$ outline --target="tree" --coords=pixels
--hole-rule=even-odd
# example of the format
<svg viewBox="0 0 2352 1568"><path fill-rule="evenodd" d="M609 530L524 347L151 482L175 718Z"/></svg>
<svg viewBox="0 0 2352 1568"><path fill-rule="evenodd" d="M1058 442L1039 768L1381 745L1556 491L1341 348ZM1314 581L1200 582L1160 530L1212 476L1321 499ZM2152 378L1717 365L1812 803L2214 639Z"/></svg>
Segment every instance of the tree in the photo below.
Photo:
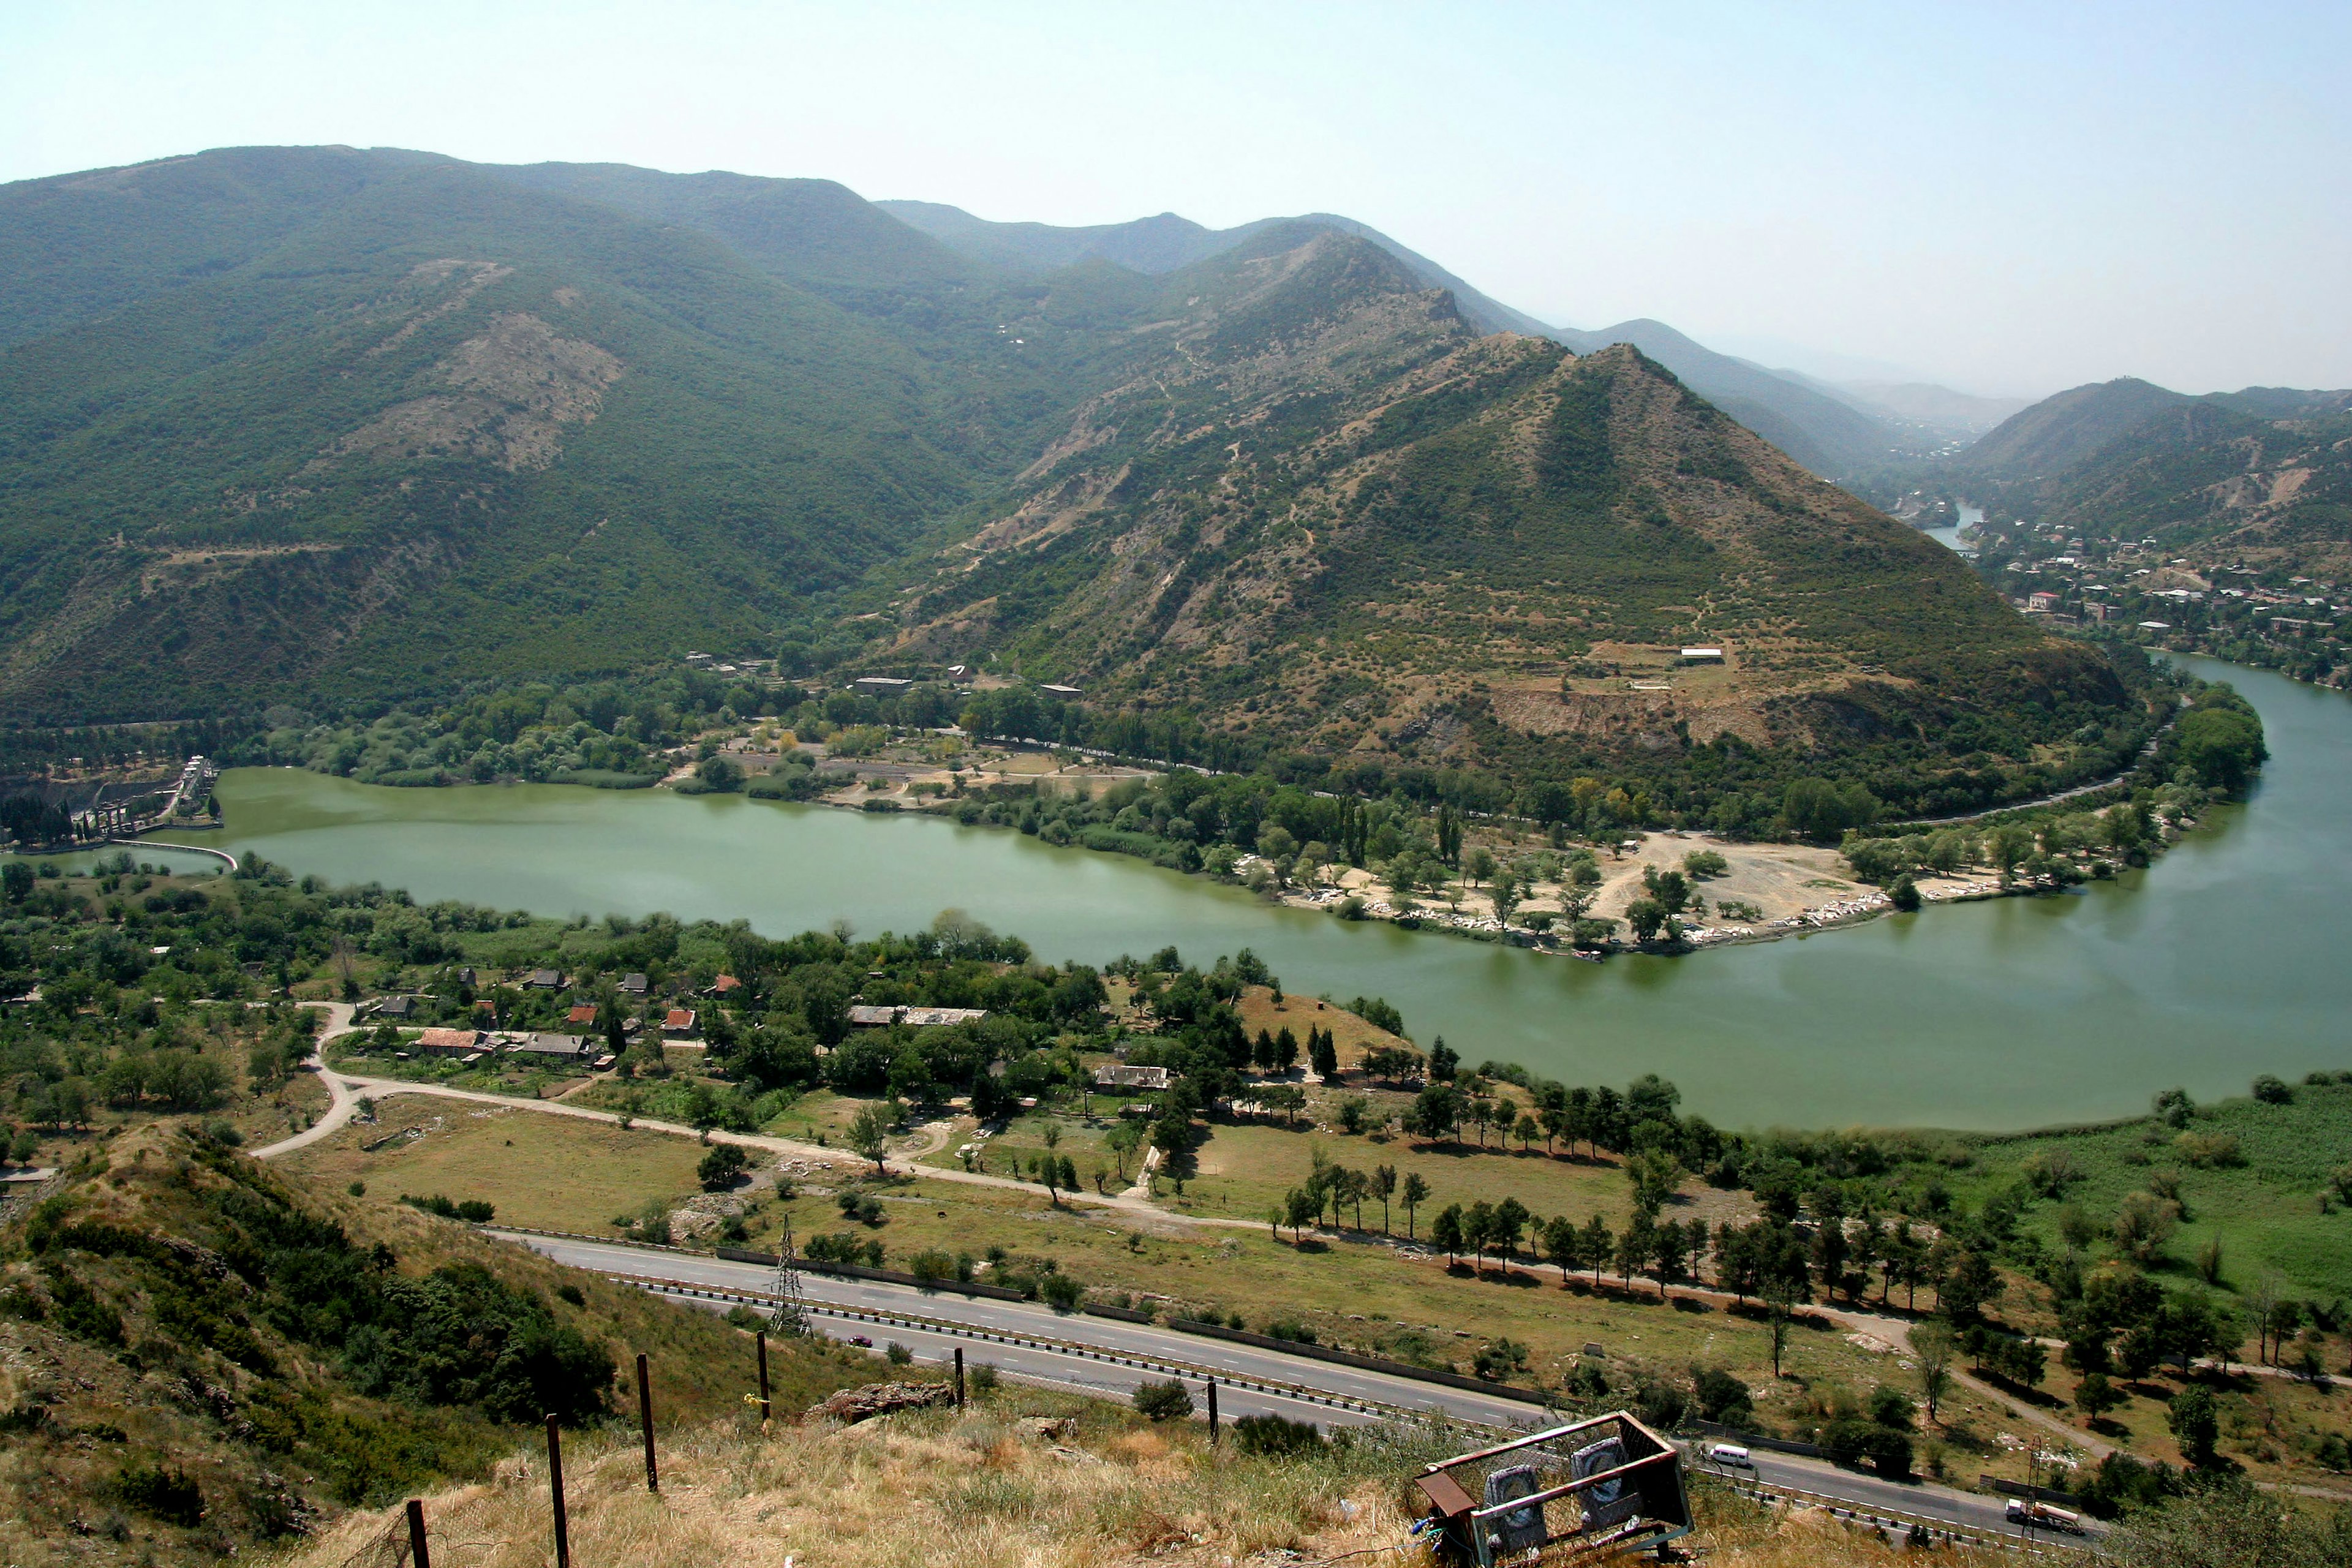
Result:
<svg viewBox="0 0 2352 1568"><path fill-rule="evenodd" d="M0 893L4 893L7 902L13 904L22 903L30 896L34 889L36 879L32 867L21 860L12 860L0 868Z"/></svg>
<svg viewBox="0 0 2352 1568"><path fill-rule="evenodd" d="M1423 1177L1418 1172L1407 1173L1403 1178L1399 1196L1408 1214L1408 1240L1413 1239L1414 1215L1417 1207L1432 1196L1432 1190Z"/></svg>
<svg viewBox="0 0 2352 1568"><path fill-rule="evenodd" d="M1460 1122L1463 1108L1463 1095L1449 1084L1433 1082L1418 1094L1408 1113L1409 1130L1433 1142L1450 1142Z"/></svg>
<svg viewBox="0 0 2352 1568"><path fill-rule="evenodd" d="M735 1143L720 1142L710 1147L698 1163L697 1175L704 1191L713 1193L723 1192L733 1185L749 1165L750 1162L742 1148Z"/></svg>
<svg viewBox="0 0 2352 1568"><path fill-rule="evenodd" d="M1554 1217L1544 1226L1540 1235L1541 1248L1546 1258L1560 1268L1563 1289L1567 1288L1570 1273L1583 1267L1584 1255L1580 1230L1569 1216L1562 1215Z"/></svg>
<svg viewBox="0 0 2352 1568"><path fill-rule="evenodd" d="M2082 1377L2074 1393L2074 1403L2095 1423L2108 1411L2125 1403L2126 1397L2104 1373L2091 1372Z"/></svg>
<svg viewBox="0 0 2352 1568"><path fill-rule="evenodd" d="M1445 1206L1433 1220L1432 1244L1445 1253L1450 1267L1466 1245L1464 1210L1458 1203Z"/></svg>
<svg viewBox="0 0 2352 1568"><path fill-rule="evenodd" d="M2167 1407L2167 1425L2189 1462L2202 1468L2211 1465L2214 1459L2219 1433L2218 1408L2210 1392L2201 1384L2191 1384L2174 1396Z"/></svg>
<svg viewBox="0 0 2352 1568"><path fill-rule="evenodd" d="M1303 1229L1319 1217L1321 1204L1320 1195L1302 1188L1294 1187L1286 1194L1283 1211L1283 1221L1294 1230L1294 1242L1303 1242Z"/></svg>
<svg viewBox="0 0 2352 1568"><path fill-rule="evenodd" d="M848 1131L849 1146L857 1154L875 1163L879 1174L887 1169L884 1158L891 1121L887 1111L881 1104L866 1104L856 1113Z"/></svg>
<svg viewBox="0 0 2352 1568"><path fill-rule="evenodd" d="M1958 1341L1948 1323L1929 1322L1914 1327L1909 1335L1923 1403L1929 1421L1937 1420L1940 1404L1951 1386L1951 1363Z"/></svg>
<svg viewBox="0 0 2352 1568"><path fill-rule="evenodd" d="M1632 901L1624 910L1624 919L1638 942L1645 944L1654 942L1669 917L1669 912L1661 901L1646 897Z"/></svg>
<svg viewBox="0 0 2352 1568"><path fill-rule="evenodd" d="M1638 1211L1654 1215L1674 1194L1684 1173L1675 1156L1664 1150L1653 1149L1634 1154L1626 1161L1624 1169L1633 1191L1633 1203Z"/></svg>
<svg viewBox="0 0 2352 1568"><path fill-rule="evenodd" d="M1586 1224L1581 1232L1581 1249L1584 1265L1591 1269L1596 1291L1600 1286L1601 1270L1608 1266L1613 1255L1613 1238L1610 1228L1603 1218L1596 1213Z"/></svg>
<svg viewBox="0 0 2352 1568"><path fill-rule="evenodd" d="M1790 1330L1798 1288L1783 1274L1776 1274L1766 1279L1760 1295L1765 1305L1771 1346L1775 1378L1783 1375L1783 1361Z"/></svg>
<svg viewBox="0 0 2352 1568"><path fill-rule="evenodd" d="M1390 1203L1397 1193L1399 1182L1398 1173L1394 1167L1384 1164L1376 1166L1370 1179L1369 1191L1381 1202L1383 1219L1383 1235L1390 1234Z"/></svg>
<svg viewBox="0 0 2352 1568"><path fill-rule="evenodd" d="M1319 1031L1309 1028L1309 1060L1312 1070L1328 1082L1337 1079L1339 1071L1336 1052L1335 1037L1330 1031Z"/></svg>

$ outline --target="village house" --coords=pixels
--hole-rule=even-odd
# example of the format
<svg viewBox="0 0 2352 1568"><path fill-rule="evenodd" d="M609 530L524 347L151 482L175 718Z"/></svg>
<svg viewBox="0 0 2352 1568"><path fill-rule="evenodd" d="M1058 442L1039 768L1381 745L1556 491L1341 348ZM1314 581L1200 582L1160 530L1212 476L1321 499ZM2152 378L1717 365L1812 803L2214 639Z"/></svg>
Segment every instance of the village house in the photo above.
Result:
<svg viewBox="0 0 2352 1568"><path fill-rule="evenodd" d="M593 1004L578 1004L569 1007L565 1021L567 1026L593 1025L598 1008Z"/></svg>
<svg viewBox="0 0 2352 1568"><path fill-rule="evenodd" d="M619 988L622 992L634 996L644 996L649 989L648 976L642 973L632 973L624 975L619 983Z"/></svg>
<svg viewBox="0 0 2352 1568"><path fill-rule="evenodd" d="M693 1035L697 1021L697 1015L692 1009L672 1008L667 1011L661 1028L665 1035L674 1037Z"/></svg>
<svg viewBox="0 0 2352 1568"><path fill-rule="evenodd" d="M1113 1063L1097 1066L1093 1079L1095 1087L1105 1089L1139 1089L1150 1091L1162 1090L1170 1087L1171 1077L1170 1069L1165 1067Z"/></svg>
<svg viewBox="0 0 2352 1568"><path fill-rule="evenodd" d="M562 989L563 984L563 977L560 971L550 969L537 969L530 972L521 984L527 988L551 990Z"/></svg>
<svg viewBox="0 0 2352 1568"><path fill-rule="evenodd" d="M422 1030L414 1043L414 1048L423 1055L446 1058L464 1058L474 1052L478 1037L476 1031L468 1029L434 1027Z"/></svg>
<svg viewBox="0 0 2352 1568"><path fill-rule="evenodd" d="M591 1048L587 1041L577 1036L542 1032L532 1034L520 1043L510 1047L513 1052L567 1063L584 1062L591 1058Z"/></svg>

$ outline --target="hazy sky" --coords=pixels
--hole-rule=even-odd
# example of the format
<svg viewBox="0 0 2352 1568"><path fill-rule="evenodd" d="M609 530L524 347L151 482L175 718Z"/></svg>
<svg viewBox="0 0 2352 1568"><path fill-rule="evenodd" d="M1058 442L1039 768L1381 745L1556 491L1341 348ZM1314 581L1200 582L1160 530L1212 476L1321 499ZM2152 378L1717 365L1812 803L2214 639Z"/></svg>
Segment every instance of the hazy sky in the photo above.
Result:
<svg viewBox="0 0 2352 1568"><path fill-rule="evenodd" d="M1649 314L1715 344L1789 363L1796 349L1905 367L1975 390L2029 394L2129 374L2192 392L2252 384L2352 386L2352 5L796 5L205 4L0 5L0 181L240 143L400 145L488 161L577 160L835 178L867 196L943 200L992 218L1092 224L1173 210L1213 226L1319 208L1366 220L1504 300L1547 320L1586 328Z"/></svg>

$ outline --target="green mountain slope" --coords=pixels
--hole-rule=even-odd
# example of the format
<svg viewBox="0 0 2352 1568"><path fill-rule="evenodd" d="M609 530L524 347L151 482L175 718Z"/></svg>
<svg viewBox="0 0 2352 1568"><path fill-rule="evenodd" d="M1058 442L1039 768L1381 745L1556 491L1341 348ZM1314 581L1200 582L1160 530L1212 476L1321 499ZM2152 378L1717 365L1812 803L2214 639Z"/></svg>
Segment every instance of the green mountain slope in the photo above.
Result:
<svg viewBox="0 0 2352 1568"><path fill-rule="evenodd" d="M440 160L396 164L289 225L276 216L247 240L250 258L0 353L0 711L119 717L247 702L283 688L350 691L512 671L600 668L763 635L810 592L844 582L896 552L924 520L970 500L981 474L1009 460L1001 428L975 419L917 352L870 321L781 280L710 238ZM87 230L134 227L152 204L152 176L125 210ZM176 178L211 179L201 158Z"/></svg>
<svg viewBox="0 0 2352 1568"><path fill-rule="evenodd" d="M2091 650L2043 637L1978 584L1956 556L1811 476L1630 347L1575 357L1545 339L1477 336L1450 302L1376 247L1302 224L1170 276L1162 309L1177 314L1158 359L1087 405L1006 504L911 584L896 656L947 660L1003 649L1033 676L1081 686L1095 707L1181 708L1241 745L1504 769L1523 778L1629 752L1679 756L1711 742L1803 752L1941 742L1932 730L1974 713L2022 761L2032 742L2132 709L2113 671ZM1723 665L1684 666L1685 643L1724 647ZM1977 721L1961 752L1983 750Z"/></svg>
<svg viewBox="0 0 2352 1568"><path fill-rule="evenodd" d="M2060 394L2006 421L1956 465L1964 484L2017 513L2102 541L2155 539L2162 549L2197 564L2224 563L2333 577L2352 574L2352 393L2265 388L2194 398L2126 379Z"/></svg>

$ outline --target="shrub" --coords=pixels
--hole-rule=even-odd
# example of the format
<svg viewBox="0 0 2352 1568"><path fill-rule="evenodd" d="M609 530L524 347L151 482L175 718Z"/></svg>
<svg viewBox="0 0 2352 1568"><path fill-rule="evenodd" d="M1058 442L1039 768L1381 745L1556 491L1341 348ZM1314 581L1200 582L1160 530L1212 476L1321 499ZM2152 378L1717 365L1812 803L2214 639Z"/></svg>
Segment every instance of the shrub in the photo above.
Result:
<svg viewBox="0 0 2352 1568"><path fill-rule="evenodd" d="M1265 1332L1268 1338L1299 1343L1313 1344L1317 1342L1316 1332L1312 1328L1293 1319L1280 1318L1268 1322Z"/></svg>
<svg viewBox="0 0 2352 1568"><path fill-rule="evenodd" d="M494 1218L495 1205L481 1200L454 1201L442 1194L421 1196L403 1194L398 1202L441 1217L478 1224L488 1224Z"/></svg>
<svg viewBox="0 0 2352 1568"><path fill-rule="evenodd" d="M196 1525L203 1518L204 1507L200 1486L177 1466L167 1471L158 1465L133 1465L123 1468L116 1479L114 1490L127 1504L166 1522L187 1526Z"/></svg>
<svg viewBox="0 0 2352 1568"><path fill-rule="evenodd" d="M750 1164L749 1157L740 1146L730 1143L719 1143L711 1146L698 1163L697 1172L698 1181L705 1192L719 1193L733 1186Z"/></svg>
<svg viewBox="0 0 2352 1568"><path fill-rule="evenodd" d="M1057 1272L1046 1276L1040 1284L1040 1293L1044 1300L1056 1310L1065 1312L1076 1310L1083 1297L1083 1289L1076 1279L1067 1275Z"/></svg>
<svg viewBox="0 0 2352 1568"><path fill-rule="evenodd" d="M893 1366L902 1366L909 1364L913 1359L912 1352L901 1342L894 1341L888 1343L885 1352L886 1360Z"/></svg>
<svg viewBox="0 0 2352 1568"><path fill-rule="evenodd" d="M1181 1380L1171 1378L1165 1382L1145 1382L1138 1386L1132 1397L1133 1407L1154 1423L1188 1418L1195 1408L1189 1392Z"/></svg>
<svg viewBox="0 0 2352 1568"><path fill-rule="evenodd" d="M2175 1147L2186 1163L2200 1168L2217 1168L2241 1165L2244 1163L2238 1138L2234 1134L2213 1132L2184 1131L2175 1140Z"/></svg>
<svg viewBox="0 0 2352 1568"><path fill-rule="evenodd" d="M998 1368L992 1363L980 1363L970 1367L970 1380L972 1390L977 1393L991 1393L998 1387L1000 1380Z"/></svg>
<svg viewBox="0 0 2352 1568"><path fill-rule="evenodd" d="M1712 1368L1694 1368L1694 1402L1702 1419L1722 1423L1743 1424L1752 1417L1752 1394L1748 1385L1724 1370Z"/></svg>
<svg viewBox="0 0 2352 1568"><path fill-rule="evenodd" d="M1312 1423L1290 1420L1273 1414L1243 1416L1233 1424L1236 1445L1243 1454L1275 1457L1287 1456L1317 1451L1326 1446L1318 1427Z"/></svg>
<svg viewBox="0 0 2352 1568"><path fill-rule="evenodd" d="M919 1252L908 1260L908 1270L925 1284L934 1284L956 1274L956 1264L944 1251L934 1248Z"/></svg>
<svg viewBox="0 0 2352 1568"><path fill-rule="evenodd" d="M2253 1079L2251 1088L2252 1097L2258 1101L2268 1104L2285 1104L2293 1102L2294 1091L2282 1079L2271 1074L2262 1074Z"/></svg>

